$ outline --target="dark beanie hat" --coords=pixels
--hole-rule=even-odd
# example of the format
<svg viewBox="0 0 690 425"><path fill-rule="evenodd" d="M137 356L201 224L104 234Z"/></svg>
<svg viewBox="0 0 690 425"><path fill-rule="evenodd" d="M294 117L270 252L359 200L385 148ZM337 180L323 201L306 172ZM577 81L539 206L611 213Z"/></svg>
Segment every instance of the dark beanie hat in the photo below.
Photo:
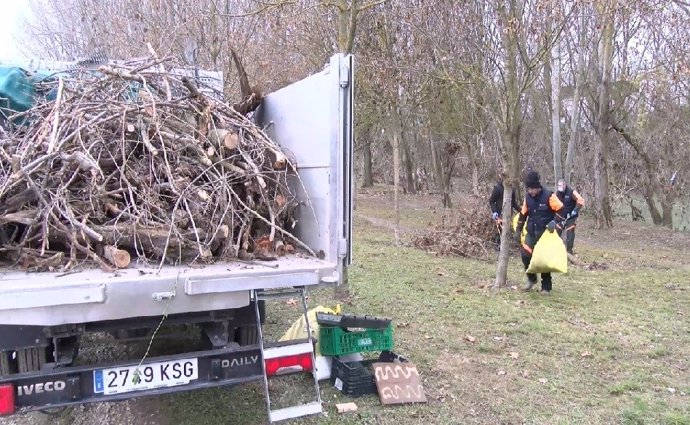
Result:
<svg viewBox="0 0 690 425"><path fill-rule="evenodd" d="M540 188L541 186L539 173L535 171L531 171L526 175L525 180L525 186L528 188Z"/></svg>

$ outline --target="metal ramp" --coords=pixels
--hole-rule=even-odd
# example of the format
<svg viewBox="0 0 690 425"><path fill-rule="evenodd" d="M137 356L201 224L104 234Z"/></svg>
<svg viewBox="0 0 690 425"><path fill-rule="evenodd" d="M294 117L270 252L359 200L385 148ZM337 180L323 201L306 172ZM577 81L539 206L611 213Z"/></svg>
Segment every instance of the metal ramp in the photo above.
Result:
<svg viewBox="0 0 690 425"><path fill-rule="evenodd" d="M316 372L316 362L313 339L311 337L311 328L309 322L305 288L295 288L264 290L252 290L252 298L255 302L256 316L260 350L262 355L263 381L269 421L271 423L311 415L319 414L323 412L319 385ZM308 339L290 341L266 348L259 309L259 301L270 301L286 299L295 298L300 300L308 335ZM315 401L273 410L269 392L269 378L296 372L311 372L314 381Z"/></svg>

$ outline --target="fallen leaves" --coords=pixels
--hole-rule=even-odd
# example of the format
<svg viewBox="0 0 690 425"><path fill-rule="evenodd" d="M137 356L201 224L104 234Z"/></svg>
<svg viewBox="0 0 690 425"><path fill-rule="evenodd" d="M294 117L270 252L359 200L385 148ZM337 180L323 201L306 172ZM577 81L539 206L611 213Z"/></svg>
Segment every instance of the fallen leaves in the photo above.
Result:
<svg viewBox="0 0 690 425"><path fill-rule="evenodd" d="M518 352L510 352L509 355L512 359L518 359L520 356Z"/></svg>
<svg viewBox="0 0 690 425"><path fill-rule="evenodd" d="M592 353L589 351L585 351L581 353L581 355L583 358L587 358L592 357Z"/></svg>
<svg viewBox="0 0 690 425"><path fill-rule="evenodd" d="M471 343L474 343L476 340L476 338L470 335L467 335L463 338L467 341Z"/></svg>

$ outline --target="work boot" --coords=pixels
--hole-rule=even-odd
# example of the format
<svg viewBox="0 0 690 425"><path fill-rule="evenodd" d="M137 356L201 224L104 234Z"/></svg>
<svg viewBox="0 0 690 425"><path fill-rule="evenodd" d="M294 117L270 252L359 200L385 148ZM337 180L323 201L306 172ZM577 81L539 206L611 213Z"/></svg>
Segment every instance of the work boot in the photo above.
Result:
<svg viewBox="0 0 690 425"><path fill-rule="evenodd" d="M530 291L534 286L537 282L537 280L536 279L532 280L527 277L526 280L526 284L524 288L524 291Z"/></svg>

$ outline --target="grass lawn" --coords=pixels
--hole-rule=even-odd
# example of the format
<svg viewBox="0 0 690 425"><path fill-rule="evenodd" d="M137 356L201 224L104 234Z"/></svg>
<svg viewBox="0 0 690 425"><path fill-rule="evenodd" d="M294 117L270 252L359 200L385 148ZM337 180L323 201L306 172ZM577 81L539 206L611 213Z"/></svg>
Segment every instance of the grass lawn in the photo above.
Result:
<svg viewBox="0 0 690 425"><path fill-rule="evenodd" d="M296 424L638 424L690 425L690 260L690 236L635 223L617 222L614 230L594 231L584 219L575 246L584 262L595 261L603 266L594 270L572 267L567 275L555 275L553 292L550 298L511 289L489 290L495 271L495 263L459 258L438 257L413 248L394 246L391 228L376 222L391 217L386 195L372 194L358 198L355 226L355 263L350 270L351 299L345 311L393 317L395 328L395 350L416 364L422 375L429 404L384 408L374 395L352 400L341 395L324 380L321 390L327 415L292 421ZM179 394L157 400L171 424L264 424L266 417L262 386L255 383L234 388ZM434 199L414 205L414 198L405 198L402 224L416 229L435 219ZM312 293L310 305L334 305L332 289ZM520 260L513 258L508 275L512 285L520 285L523 277ZM359 407L359 413L338 415L334 404L354 400ZM271 319L269 326L285 329L296 316Z"/></svg>

